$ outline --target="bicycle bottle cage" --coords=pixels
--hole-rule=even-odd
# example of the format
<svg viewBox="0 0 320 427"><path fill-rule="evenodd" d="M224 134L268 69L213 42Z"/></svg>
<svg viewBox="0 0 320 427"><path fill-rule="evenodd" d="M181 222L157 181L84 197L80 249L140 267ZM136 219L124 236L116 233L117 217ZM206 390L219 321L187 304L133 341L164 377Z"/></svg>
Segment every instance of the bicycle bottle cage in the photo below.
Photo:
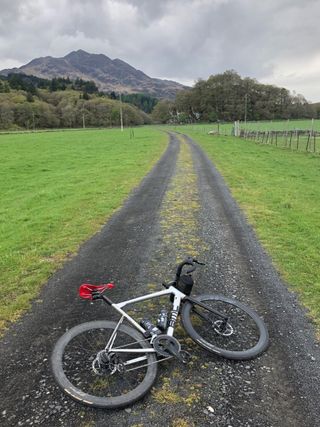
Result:
<svg viewBox="0 0 320 427"><path fill-rule="evenodd" d="M183 274L185 275L180 276L179 280L176 286L176 288L188 296L191 294L192 288L194 283L193 279L191 275Z"/></svg>
<svg viewBox="0 0 320 427"><path fill-rule="evenodd" d="M102 293L103 292L107 289L113 289L115 285L111 283L107 283L109 284L98 285L86 284L82 284L79 288L78 293L79 291L79 296L84 299L93 299L92 294L92 292L98 292Z"/></svg>

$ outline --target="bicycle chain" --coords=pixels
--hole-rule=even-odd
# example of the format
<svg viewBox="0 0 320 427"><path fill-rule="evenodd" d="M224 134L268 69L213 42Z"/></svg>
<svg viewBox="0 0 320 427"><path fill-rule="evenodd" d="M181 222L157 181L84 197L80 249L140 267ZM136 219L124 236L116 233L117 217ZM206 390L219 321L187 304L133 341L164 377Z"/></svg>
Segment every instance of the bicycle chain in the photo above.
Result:
<svg viewBox="0 0 320 427"><path fill-rule="evenodd" d="M125 371L128 372L142 368L156 363L160 363L162 362L170 359L174 357L173 356L169 356L169 357L164 358L160 360L158 359L154 362L148 363L134 368L128 369Z"/></svg>

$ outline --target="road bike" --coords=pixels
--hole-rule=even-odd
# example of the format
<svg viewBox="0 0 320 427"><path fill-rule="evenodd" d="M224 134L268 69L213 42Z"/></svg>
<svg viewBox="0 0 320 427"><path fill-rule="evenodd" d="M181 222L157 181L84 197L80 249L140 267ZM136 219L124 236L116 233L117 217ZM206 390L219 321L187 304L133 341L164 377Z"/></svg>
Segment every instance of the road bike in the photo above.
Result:
<svg viewBox="0 0 320 427"><path fill-rule="evenodd" d="M119 322L104 320L87 322L76 326L67 331L57 342L52 353L51 362L54 376L59 386L72 398L86 405L101 408L119 408L127 406L141 398L150 390L156 379L159 362L172 358L176 358L186 364L192 355L182 349L180 342L174 337L175 325L179 315L185 330L196 343L210 352L228 359L241 360L251 359L259 355L267 348L269 340L267 329L264 322L255 311L237 300L220 295L204 294L193 298L191 294L194 283L192 274L198 265L204 265L191 256L178 265L175 276L175 280L169 283L163 283L165 289L122 302L115 303L104 293L115 286L111 283L100 285L82 284L78 291L81 298L93 300L102 300L120 314ZM129 305L169 295L173 308L169 311L161 309L158 320L156 324L145 318L138 321L123 309Z"/></svg>

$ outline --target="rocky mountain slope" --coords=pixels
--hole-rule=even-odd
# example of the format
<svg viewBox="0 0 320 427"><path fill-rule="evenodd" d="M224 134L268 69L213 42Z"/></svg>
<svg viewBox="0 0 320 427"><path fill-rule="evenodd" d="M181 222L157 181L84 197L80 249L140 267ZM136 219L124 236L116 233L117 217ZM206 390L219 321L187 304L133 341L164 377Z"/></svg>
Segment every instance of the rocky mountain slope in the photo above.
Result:
<svg viewBox="0 0 320 427"><path fill-rule="evenodd" d="M105 55L101 54L91 54L82 50L72 52L61 58L55 58L50 56L34 59L29 63L18 68L8 69L0 71L0 74L5 75L18 72L43 78L65 77L69 77L70 79L81 78L85 80L93 80L97 85L101 91L109 92L113 91L127 93L146 93L161 98L174 98L177 91L185 88L185 86L173 81L151 78L141 71L136 69L120 59L111 59Z"/></svg>

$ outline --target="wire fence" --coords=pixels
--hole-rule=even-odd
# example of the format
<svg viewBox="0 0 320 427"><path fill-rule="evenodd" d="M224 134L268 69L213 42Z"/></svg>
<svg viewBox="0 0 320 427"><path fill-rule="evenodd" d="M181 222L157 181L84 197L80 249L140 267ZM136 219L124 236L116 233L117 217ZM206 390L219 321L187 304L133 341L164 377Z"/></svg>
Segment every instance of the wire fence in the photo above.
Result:
<svg viewBox="0 0 320 427"><path fill-rule="evenodd" d="M320 132L312 130L300 129L282 131L276 130L259 131L255 130L248 130L240 129L240 138L249 139L261 144L268 144L297 151L302 151L320 154Z"/></svg>

